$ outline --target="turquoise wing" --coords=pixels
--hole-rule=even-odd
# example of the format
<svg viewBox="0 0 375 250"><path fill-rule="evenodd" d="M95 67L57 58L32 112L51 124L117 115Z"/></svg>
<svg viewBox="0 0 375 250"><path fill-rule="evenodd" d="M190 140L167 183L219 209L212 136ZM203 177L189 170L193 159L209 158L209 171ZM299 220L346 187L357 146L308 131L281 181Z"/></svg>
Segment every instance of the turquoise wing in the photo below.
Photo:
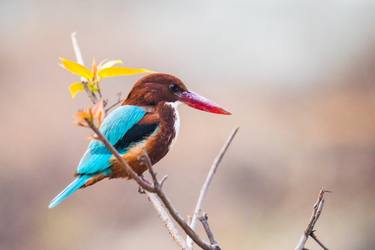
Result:
<svg viewBox="0 0 375 250"><path fill-rule="evenodd" d="M147 112L141 107L137 106L125 105L126 106L121 106L112 111L104 120L99 130L100 130L112 145L115 145L126 133L130 129L142 119ZM88 148L78 164L77 171L75 171L79 174L93 174L100 173L109 174L110 160L112 156L111 152L107 149L103 143L97 140L93 140L89 142Z"/></svg>

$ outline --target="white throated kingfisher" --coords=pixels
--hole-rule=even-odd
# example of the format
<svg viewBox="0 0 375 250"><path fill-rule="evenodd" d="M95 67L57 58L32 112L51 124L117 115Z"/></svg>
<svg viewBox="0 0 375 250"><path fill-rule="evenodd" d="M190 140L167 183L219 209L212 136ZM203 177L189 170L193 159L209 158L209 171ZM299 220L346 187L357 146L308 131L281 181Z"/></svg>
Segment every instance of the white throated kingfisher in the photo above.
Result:
<svg viewBox="0 0 375 250"><path fill-rule="evenodd" d="M145 152L149 155L152 165L156 163L166 155L172 142L175 138L179 128L179 116L175 104L181 102L193 108L213 113L229 115L230 113L207 99L191 91L189 91L182 81L176 77L168 74L160 73L153 73L138 80L133 87L128 96L123 102L121 106L113 110L104 120L99 130L117 150L139 176L148 169L138 158ZM51 201L48 208L52 208L58 205L76 191L81 188L89 186L105 178L130 178L126 171L112 154L101 141L93 139L90 142L86 151L82 157L76 170L76 179Z"/></svg>

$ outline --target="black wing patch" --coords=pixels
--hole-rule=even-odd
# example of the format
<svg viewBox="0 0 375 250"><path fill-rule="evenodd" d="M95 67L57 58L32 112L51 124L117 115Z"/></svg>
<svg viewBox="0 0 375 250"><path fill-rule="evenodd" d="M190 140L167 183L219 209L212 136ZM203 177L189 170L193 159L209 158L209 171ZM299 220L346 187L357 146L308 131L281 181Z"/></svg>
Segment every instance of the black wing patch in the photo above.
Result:
<svg viewBox="0 0 375 250"><path fill-rule="evenodd" d="M135 125L125 133L125 134L114 146L119 152L123 152L126 151L131 144L135 144L144 140L148 138L157 128L159 124L157 123L152 123L148 124L137 124Z"/></svg>

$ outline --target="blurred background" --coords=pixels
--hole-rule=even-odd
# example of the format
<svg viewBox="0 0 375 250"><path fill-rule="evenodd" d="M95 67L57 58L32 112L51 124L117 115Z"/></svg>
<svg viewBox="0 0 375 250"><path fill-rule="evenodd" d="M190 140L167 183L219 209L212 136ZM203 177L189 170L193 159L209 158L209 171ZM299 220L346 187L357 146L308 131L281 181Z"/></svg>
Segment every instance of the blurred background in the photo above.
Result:
<svg viewBox="0 0 375 250"><path fill-rule="evenodd" d="M192 89L221 104L234 114L229 117L217 116L180 106L182 124L179 139L169 154L156 167L160 175L169 174L165 190L184 216L191 215L202 183L213 160L232 129L236 126L241 127L214 180L204 207L217 238L224 249L293 249L306 226L319 190L323 186L334 193L327 195L326 206L316 228L318 236L331 249L350 250L375 249L375 199L375 165L375 3L371 1L305 1L297 0L277 1L245 0L223 1L51 1L1 0L0 5L0 107L2 116L0 154L0 250L125 249L177 249L152 207L138 191L135 183L121 180L104 181L75 195L54 210L47 209L48 202L70 182L77 163L85 149L90 131L75 126L72 122L73 112L88 105L88 100L83 93L73 100L68 93L68 85L78 79L58 66L58 56L74 59L69 35L76 30L85 61L108 59L123 59L126 66L147 68L177 75ZM120 90L125 96L138 76L103 80L102 85L105 96L113 99ZM310 250L320 248L310 239L307 246Z"/></svg>

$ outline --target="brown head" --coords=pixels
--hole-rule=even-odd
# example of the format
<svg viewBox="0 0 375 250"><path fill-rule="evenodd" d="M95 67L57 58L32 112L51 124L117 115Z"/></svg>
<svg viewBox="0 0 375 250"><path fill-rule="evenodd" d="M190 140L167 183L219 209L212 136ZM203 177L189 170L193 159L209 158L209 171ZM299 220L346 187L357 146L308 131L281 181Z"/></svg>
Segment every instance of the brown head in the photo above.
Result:
<svg viewBox="0 0 375 250"><path fill-rule="evenodd" d="M230 113L207 99L191 91L189 91L183 82L175 76L163 73L152 73L138 80L133 87L128 96L123 103L127 105L148 106L155 106L162 102L173 102L180 101L191 107L208 112L228 115Z"/></svg>

